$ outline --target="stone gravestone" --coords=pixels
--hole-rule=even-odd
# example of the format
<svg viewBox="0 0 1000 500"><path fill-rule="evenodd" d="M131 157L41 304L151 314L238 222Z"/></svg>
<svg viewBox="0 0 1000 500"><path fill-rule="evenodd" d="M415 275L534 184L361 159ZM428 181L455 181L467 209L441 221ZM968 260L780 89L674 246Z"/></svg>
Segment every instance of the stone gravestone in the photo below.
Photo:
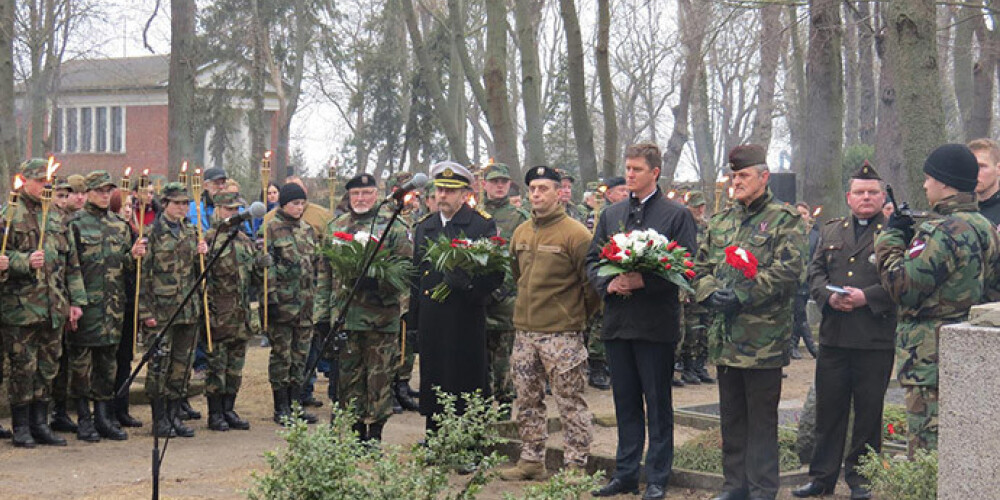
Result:
<svg viewBox="0 0 1000 500"><path fill-rule="evenodd" d="M1000 382L1000 302L973 307L968 322L941 328L939 340L939 422L938 499L945 500L994 499L1000 490Z"/></svg>

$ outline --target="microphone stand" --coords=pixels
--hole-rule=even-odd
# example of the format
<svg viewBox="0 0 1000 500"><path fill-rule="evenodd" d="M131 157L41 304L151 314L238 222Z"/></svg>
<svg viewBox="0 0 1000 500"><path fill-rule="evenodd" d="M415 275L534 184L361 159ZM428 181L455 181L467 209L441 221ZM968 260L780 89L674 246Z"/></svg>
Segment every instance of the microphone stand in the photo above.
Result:
<svg viewBox="0 0 1000 500"><path fill-rule="evenodd" d="M366 277L381 244L385 239L392 226L398 218L404 206L402 200L393 200L395 204L393 212L389 220L374 246L370 240L367 244L373 248L366 256L362 268L345 300L335 321L324 335L318 351L319 355L314 358L305 368L304 373L309 375L315 369L331 338L334 340L334 353L339 352L342 345L348 339L343 330L349 309L358 292L361 279ZM375 209L377 218L377 212L388 200L381 204ZM308 377L303 383L303 388L308 382Z"/></svg>
<svg viewBox="0 0 1000 500"><path fill-rule="evenodd" d="M129 388L142 368L154 358L157 365L161 364L164 353L160 347L166 332L176 321L180 313L196 291L200 288L208 273L239 232L240 224L234 224L229 230L227 237L220 249L212 255L197 279L161 330L151 340L150 345L131 374L118 390L117 396L124 397L128 394ZM165 438L162 455L159 448L159 438L153 421L153 426L152 471L152 500L159 500L159 492L160 470L169 440L169 435ZM155 398L159 399L161 411L165 411L163 396L158 394Z"/></svg>

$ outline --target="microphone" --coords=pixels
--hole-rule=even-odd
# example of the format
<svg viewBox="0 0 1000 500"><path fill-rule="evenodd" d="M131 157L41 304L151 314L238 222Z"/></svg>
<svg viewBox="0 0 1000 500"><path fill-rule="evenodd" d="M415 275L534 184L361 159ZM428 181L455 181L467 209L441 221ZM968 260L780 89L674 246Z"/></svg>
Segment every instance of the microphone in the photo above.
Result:
<svg viewBox="0 0 1000 500"><path fill-rule="evenodd" d="M266 206L261 201L255 201L250 206L248 210L226 219L219 224L219 231L223 231L239 225L254 218L262 218L267 212Z"/></svg>
<svg viewBox="0 0 1000 500"><path fill-rule="evenodd" d="M386 202L391 201L401 202L407 193L423 187L430 181L427 175L423 173L417 173L408 181L401 186L395 191L387 196L385 199Z"/></svg>

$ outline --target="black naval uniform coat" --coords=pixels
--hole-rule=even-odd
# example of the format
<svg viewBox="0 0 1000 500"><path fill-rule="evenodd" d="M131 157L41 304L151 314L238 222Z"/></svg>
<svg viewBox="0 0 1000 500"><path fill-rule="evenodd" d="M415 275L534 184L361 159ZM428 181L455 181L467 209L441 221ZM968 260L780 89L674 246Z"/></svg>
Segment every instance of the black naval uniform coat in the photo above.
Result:
<svg viewBox="0 0 1000 500"><path fill-rule="evenodd" d="M892 371L895 342L896 307L881 284L874 258L874 236L886 223L880 211L856 237L855 226L861 227L853 216L832 220L822 227L819 241L809 268L810 294L822 308L822 322L820 328L820 349L817 361L816 378L817 403L816 444L810 470L811 480L830 487L836 484L843 459L846 482L854 488L867 482L855 471L860 454L866 453L868 446L880 451L882 429L881 420L884 397ZM868 305L849 312L838 311L829 306L828 301L833 292L826 289L826 285L849 286L863 290ZM855 418L851 441L845 457L844 448L852 398L855 411Z"/></svg>
<svg viewBox="0 0 1000 500"><path fill-rule="evenodd" d="M420 413L428 417L441 411L432 387L439 386L443 391L456 395L481 389L487 396L486 305L491 293L503 283L503 272L472 278L472 290L466 291L453 290L444 303L431 299L432 289L444 279L443 274L433 270L431 264L423 260L428 242L435 240L443 233L449 238L463 237L473 239L497 236L496 223L464 204L445 227L438 212L430 214L417 224L414 236L414 264L419 273L411 292L408 323L417 327L420 358ZM459 399L458 409L463 408Z"/></svg>

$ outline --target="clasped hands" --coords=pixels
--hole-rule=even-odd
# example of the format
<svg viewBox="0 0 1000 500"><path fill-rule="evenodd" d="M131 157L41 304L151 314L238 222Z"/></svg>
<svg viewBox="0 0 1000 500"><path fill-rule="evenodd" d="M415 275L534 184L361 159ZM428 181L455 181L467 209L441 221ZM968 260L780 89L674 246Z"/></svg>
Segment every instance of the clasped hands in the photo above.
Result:
<svg viewBox="0 0 1000 500"><path fill-rule="evenodd" d="M857 308L867 305L867 300L862 290L854 287L844 286L843 288L850 293L846 294L832 293L828 300L828 304L835 310L842 312L850 312Z"/></svg>
<svg viewBox="0 0 1000 500"><path fill-rule="evenodd" d="M634 290L641 289L645 287L641 273L635 272L627 272L615 276L608 284L607 289L607 294L617 294L625 296L631 295Z"/></svg>

